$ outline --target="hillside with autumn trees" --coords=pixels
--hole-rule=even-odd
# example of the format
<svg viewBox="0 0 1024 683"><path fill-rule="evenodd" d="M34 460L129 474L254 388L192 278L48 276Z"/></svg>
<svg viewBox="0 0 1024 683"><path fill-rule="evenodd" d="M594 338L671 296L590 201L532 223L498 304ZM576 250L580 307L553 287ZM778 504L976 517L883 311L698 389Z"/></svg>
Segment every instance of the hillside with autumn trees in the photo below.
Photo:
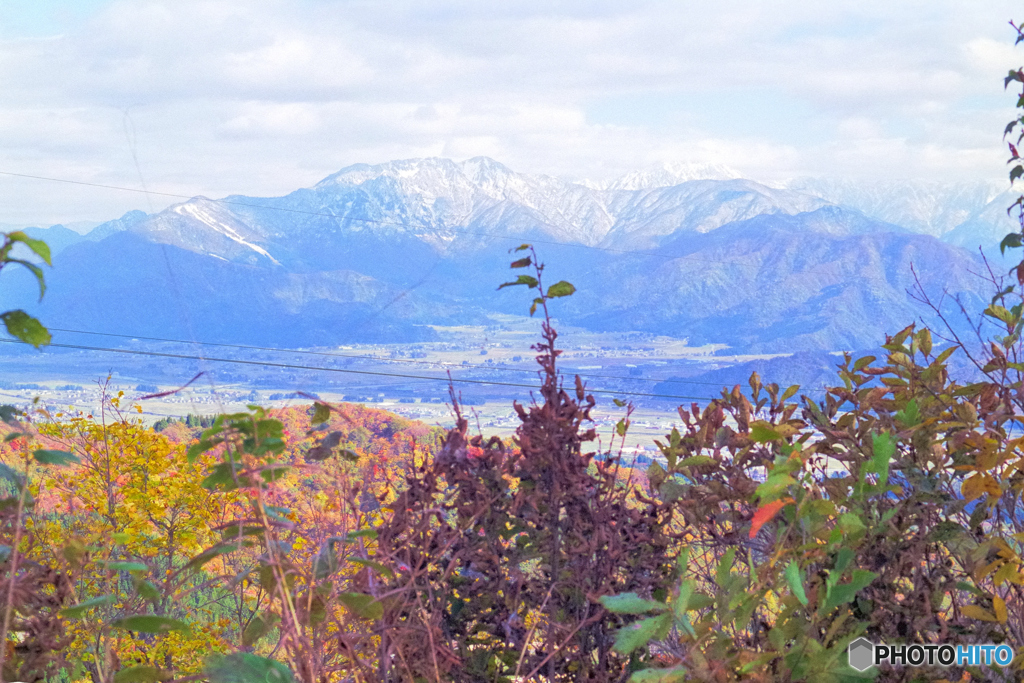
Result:
<svg viewBox="0 0 1024 683"><path fill-rule="evenodd" d="M33 414L2 428L6 440L0 450L6 484L17 489L29 477L22 506L30 501L34 511L22 533L31 540L22 561L32 566L58 567L51 594L34 598L78 606L61 613L69 628L57 626L56 611L32 605L33 618L41 630L29 632L52 647L66 676L102 681L131 666L154 664L168 671L196 674L210 654L253 645L266 588L258 581L238 575L253 562L255 550L234 556L210 558L201 580L189 572L192 559L230 534L232 528L251 514L246 496L236 489L219 496L209 485L210 454L190 461L185 451L201 430L176 423L158 433L144 426L119 396L109 396L100 415ZM437 439L437 431L386 412L349 404L312 428L310 410L295 408L274 411L265 417L279 424L282 462L290 467L264 495L296 560L310 566L324 541L366 527L395 496L396 485L416 458L426 458ZM142 610L164 619L188 619L188 632L172 628L160 638L110 628L112 622ZM25 677L44 660L20 657L16 646L7 661L6 679ZM65 467L44 467L24 461L30 443L35 452L63 453L53 461L76 459ZM212 585L215 576L236 577L234 591ZM341 457L324 458L328 448L341 450ZM57 659L49 661L51 675L57 670Z"/></svg>

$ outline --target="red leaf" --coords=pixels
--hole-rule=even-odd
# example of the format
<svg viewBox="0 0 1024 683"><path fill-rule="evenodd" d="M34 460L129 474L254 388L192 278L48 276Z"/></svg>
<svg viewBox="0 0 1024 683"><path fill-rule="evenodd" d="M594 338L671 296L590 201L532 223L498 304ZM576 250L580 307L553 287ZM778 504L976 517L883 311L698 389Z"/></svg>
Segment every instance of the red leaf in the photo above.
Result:
<svg viewBox="0 0 1024 683"><path fill-rule="evenodd" d="M752 519L752 525L749 537L753 539L764 524L771 520L778 512L781 509L789 503L794 502L792 498L787 497L767 504L759 508L755 513Z"/></svg>

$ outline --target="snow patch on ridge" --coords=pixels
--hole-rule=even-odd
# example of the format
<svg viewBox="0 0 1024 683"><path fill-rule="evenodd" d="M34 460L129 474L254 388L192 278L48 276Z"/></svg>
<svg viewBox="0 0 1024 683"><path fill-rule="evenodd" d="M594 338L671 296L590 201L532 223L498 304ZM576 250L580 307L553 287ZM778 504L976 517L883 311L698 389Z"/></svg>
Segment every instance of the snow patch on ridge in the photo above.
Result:
<svg viewBox="0 0 1024 683"><path fill-rule="evenodd" d="M171 209L175 213L198 221L235 242L249 248L272 261L276 265L282 265L271 254L261 247L246 240L235 228L219 219L216 214L219 213L214 206L209 206L212 202L199 200L177 205Z"/></svg>

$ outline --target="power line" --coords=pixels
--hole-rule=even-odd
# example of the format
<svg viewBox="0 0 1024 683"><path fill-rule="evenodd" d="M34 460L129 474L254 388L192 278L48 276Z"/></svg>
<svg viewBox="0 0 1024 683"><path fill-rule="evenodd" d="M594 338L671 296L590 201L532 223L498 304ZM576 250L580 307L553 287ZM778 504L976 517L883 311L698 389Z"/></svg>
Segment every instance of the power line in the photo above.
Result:
<svg viewBox="0 0 1024 683"><path fill-rule="evenodd" d="M220 358L171 353L56 343L49 343L49 347L117 353L131 355L238 364L254 366L258 366L373 376L394 377L417 380L471 384L536 389L536 385L500 381L446 378L376 371L345 369L251 360ZM638 397L691 400L711 400L716 397L703 397L657 394L638 392L594 389L588 393L606 394L616 396L634 396ZM19 340L0 338L0 342L11 343L24 343Z"/></svg>
<svg viewBox="0 0 1024 683"><path fill-rule="evenodd" d="M137 193L189 200L198 198L217 203L236 206L331 218L342 221L355 221L369 224L400 227L412 229L428 227L399 222L355 217L324 212L320 212L244 202L226 199L210 199L205 197L153 191L142 189L19 173L0 171L0 175ZM681 255L675 256L646 251L601 247L583 244L540 239L482 231L474 231L448 226L436 230L476 236L494 237L511 241L589 249L620 254L634 254L670 260L682 259L730 265L736 265L752 267L757 264L735 260L719 260L693 255Z"/></svg>
<svg viewBox="0 0 1024 683"><path fill-rule="evenodd" d="M345 354L330 352L295 349L287 349L250 345L183 340L135 335L95 332L65 328L47 327L51 331L129 339L185 344L194 344L207 346L298 354L318 356L406 363L425 365L435 365L444 361L425 361L410 359L384 358L365 354ZM660 383L675 383L721 387L720 383L680 379L661 379L633 376L626 376L595 374L588 373L586 378L611 379ZM497 367L480 364L466 364L453 367L480 369L490 371L517 372L535 374L536 370L517 368Z"/></svg>

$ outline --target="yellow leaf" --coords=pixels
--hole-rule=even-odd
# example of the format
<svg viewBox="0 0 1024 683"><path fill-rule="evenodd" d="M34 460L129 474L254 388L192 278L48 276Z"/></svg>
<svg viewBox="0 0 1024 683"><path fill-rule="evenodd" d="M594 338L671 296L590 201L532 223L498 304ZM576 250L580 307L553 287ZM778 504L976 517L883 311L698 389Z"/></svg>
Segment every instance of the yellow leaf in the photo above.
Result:
<svg viewBox="0 0 1024 683"><path fill-rule="evenodd" d="M994 497L1000 496L1002 492L998 482L989 474L978 473L970 477L964 481L961 487L962 494L967 501L973 500L987 494Z"/></svg>
<svg viewBox="0 0 1024 683"><path fill-rule="evenodd" d="M991 613L983 608L976 605L968 605L961 608L961 610L964 615L977 620L992 622L996 622L997 618Z"/></svg>
<svg viewBox="0 0 1024 683"><path fill-rule="evenodd" d="M1006 581L1017 582L1019 575L1017 570L1016 563L1011 562L1007 562L998 569L993 577L993 581L997 587Z"/></svg>
<svg viewBox="0 0 1024 683"><path fill-rule="evenodd" d="M1005 560L997 559L979 570L976 574L976 580L979 582L983 581L986 577L1002 565L1005 564Z"/></svg>
<svg viewBox="0 0 1024 683"><path fill-rule="evenodd" d="M993 606L996 618L999 622L1005 624L1007 621L1008 616L1007 609L1005 602L1000 596L993 596Z"/></svg>
<svg viewBox="0 0 1024 683"><path fill-rule="evenodd" d="M976 469L980 472L985 472L995 467L999 460L1000 453L992 447L988 447L975 455L975 463Z"/></svg>

